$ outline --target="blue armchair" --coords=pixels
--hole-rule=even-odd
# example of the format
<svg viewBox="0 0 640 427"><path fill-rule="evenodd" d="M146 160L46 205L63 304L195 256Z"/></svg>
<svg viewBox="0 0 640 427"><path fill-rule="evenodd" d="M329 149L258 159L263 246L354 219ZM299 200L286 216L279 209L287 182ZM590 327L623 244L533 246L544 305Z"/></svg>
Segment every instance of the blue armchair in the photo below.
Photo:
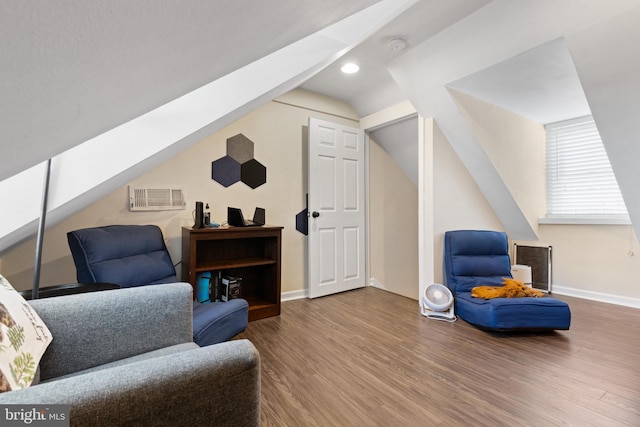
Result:
<svg viewBox="0 0 640 427"><path fill-rule="evenodd" d="M161 229L154 225L113 225L77 230L67 233L68 242L77 272L77 280L81 283L91 283L102 282L116 284L123 288L178 282L176 272L165 244ZM193 339L201 347L227 341L246 329L248 322L248 302L243 299L233 299L227 302L215 302L204 304L194 301L193 306Z"/></svg>
<svg viewBox="0 0 640 427"><path fill-rule="evenodd" d="M498 298L485 300L471 296L471 288L482 285L501 286L504 277L511 277L511 269L507 236L504 232L469 230L445 232L444 253L445 283L454 295L456 312L460 318L474 325L484 329L500 331L541 329L554 330L566 330L570 328L571 314L567 303L550 297L536 298Z"/></svg>

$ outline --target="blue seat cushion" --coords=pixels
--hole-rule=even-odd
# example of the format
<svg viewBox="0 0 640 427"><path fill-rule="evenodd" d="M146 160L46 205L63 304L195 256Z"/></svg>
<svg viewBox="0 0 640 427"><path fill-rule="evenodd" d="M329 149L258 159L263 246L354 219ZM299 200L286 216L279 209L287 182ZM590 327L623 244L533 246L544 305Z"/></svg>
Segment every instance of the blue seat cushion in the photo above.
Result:
<svg viewBox="0 0 640 427"><path fill-rule="evenodd" d="M536 298L506 298L484 299L472 297L470 292L458 292L455 296L455 305L456 313L467 322L480 327L497 330L532 329L551 329L568 330L570 326L571 316L568 304L563 301L548 297Z"/></svg>
<svg viewBox="0 0 640 427"><path fill-rule="evenodd" d="M91 228L72 231L67 234L69 244L77 271L78 282L89 283L103 282L116 284L122 287L128 287L177 282L176 272L165 244L161 229L154 225L113 225L101 227ZM200 347L227 341L246 329L248 322L248 302L243 299L235 299L228 302L201 304L194 301L193 312L193 339Z"/></svg>
<svg viewBox="0 0 640 427"><path fill-rule="evenodd" d="M203 304L195 301L193 305L193 333L194 341L201 347L223 342L240 333L245 330L248 325L248 301L239 298L237 299L232 299L226 302L213 302Z"/></svg>
<svg viewBox="0 0 640 427"><path fill-rule="evenodd" d="M76 266L78 283L93 283L97 282L112 283L125 287L129 287L152 284L172 283L178 281L176 272L165 244L160 228L154 225L114 225L77 230L67 233L68 243Z"/></svg>

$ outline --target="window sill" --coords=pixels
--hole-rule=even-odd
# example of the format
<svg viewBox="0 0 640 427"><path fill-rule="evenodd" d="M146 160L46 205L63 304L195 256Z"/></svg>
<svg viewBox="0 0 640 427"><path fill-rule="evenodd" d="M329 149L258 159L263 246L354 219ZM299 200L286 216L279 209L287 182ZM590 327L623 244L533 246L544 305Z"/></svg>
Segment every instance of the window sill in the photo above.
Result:
<svg viewBox="0 0 640 427"><path fill-rule="evenodd" d="M631 225L630 218L625 216L568 216L566 217L546 217L538 219L538 224L542 224L547 225L547 224L570 225Z"/></svg>

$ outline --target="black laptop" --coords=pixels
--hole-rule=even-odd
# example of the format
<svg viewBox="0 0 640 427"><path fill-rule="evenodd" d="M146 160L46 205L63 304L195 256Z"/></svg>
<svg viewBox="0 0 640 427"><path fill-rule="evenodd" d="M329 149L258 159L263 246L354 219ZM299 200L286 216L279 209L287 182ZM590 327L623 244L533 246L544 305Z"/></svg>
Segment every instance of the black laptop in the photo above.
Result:
<svg viewBox="0 0 640 427"><path fill-rule="evenodd" d="M228 225L232 226L241 227L257 226L261 226L265 224L265 209L256 207L254 214L253 220L245 220L241 209L237 208L228 207Z"/></svg>

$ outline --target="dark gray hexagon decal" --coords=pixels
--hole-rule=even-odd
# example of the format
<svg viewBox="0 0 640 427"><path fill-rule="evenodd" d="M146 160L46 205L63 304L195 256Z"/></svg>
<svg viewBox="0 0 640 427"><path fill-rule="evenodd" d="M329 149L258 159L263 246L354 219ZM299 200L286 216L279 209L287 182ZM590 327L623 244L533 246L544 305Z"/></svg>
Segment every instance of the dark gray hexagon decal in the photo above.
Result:
<svg viewBox="0 0 640 427"><path fill-rule="evenodd" d="M254 189L266 183L266 167L256 160L252 159L241 165L241 179L245 184Z"/></svg>

